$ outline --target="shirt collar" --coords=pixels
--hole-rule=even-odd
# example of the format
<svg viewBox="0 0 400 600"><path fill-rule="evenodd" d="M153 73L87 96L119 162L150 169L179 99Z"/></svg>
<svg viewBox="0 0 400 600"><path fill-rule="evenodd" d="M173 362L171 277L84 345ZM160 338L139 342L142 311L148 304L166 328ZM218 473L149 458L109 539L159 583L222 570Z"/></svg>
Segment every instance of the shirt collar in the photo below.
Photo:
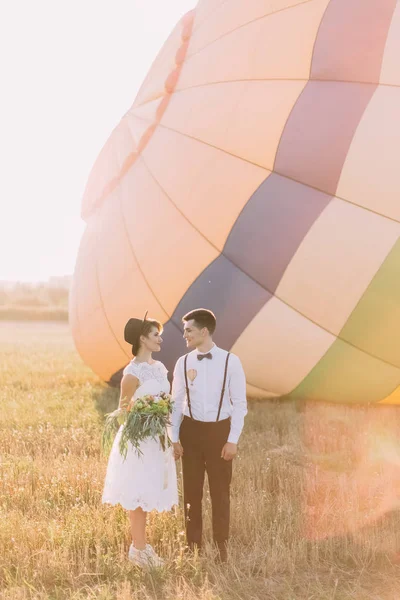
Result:
<svg viewBox="0 0 400 600"><path fill-rule="evenodd" d="M214 343L210 351L206 352L199 352L196 348L196 355L202 355L210 353L213 355L214 355L216 349L218 348L215 343Z"/></svg>

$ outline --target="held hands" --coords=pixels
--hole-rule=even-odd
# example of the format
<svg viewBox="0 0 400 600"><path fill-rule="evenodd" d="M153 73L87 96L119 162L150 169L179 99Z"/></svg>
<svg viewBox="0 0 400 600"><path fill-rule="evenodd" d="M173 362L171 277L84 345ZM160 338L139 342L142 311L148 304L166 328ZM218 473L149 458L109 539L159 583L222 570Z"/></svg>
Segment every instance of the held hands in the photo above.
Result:
<svg viewBox="0 0 400 600"><path fill-rule="evenodd" d="M174 456L175 460L177 460L182 457L183 453L183 449L180 443L181 442L176 442L172 444L173 448Z"/></svg>
<svg viewBox="0 0 400 600"><path fill-rule="evenodd" d="M227 442L222 449L221 456L224 460L229 461L233 459L237 454L237 444Z"/></svg>

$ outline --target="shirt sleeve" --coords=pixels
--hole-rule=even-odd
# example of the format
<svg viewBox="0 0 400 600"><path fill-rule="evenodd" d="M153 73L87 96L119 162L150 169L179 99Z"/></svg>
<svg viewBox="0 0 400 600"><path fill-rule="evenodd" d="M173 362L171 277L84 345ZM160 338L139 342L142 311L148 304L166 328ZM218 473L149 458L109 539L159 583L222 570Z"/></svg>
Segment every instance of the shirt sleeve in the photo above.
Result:
<svg viewBox="0 0 400 600"><path fill-rule="evenodd" d="M174 443L179 441L179 431L183 413L184 404L186 396L186 389L183 369L184 365L184 360L182 356L177 362L174 370L172 388L172 398L174 403L171 418L171 425L169 428L168 433L171 440Z"/></svg>
<svg viewBox="0 0 400 600"><path fill-rule="evenodd" d="M240 359L235 355L231 355L230 359L232 362L230 365L229 389L229 393L232 404L231 427L228 442L237 444L244 425L244 418L247 413L246 380L243 368Z"/></svg>

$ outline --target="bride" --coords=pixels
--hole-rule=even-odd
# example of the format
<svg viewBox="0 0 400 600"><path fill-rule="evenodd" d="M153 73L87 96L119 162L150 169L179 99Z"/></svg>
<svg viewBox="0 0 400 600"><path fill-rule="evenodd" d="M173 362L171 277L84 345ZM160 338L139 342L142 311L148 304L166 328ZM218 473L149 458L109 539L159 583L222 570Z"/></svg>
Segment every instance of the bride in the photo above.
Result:
<svg viewBox="0 0 400 600"><path fill-rule="evenodd" d="M105 480L102 502L114 505L119 504L129 512L132 540L128 556L130 561L139 566L162 566L163 561L156 553L150 544L146 543L146 513L155 510L160 512L169 510L178 503L178 498L176 468L172 448L168 447L164 452L159 441L150 438L142 442L140 448L142 453L139 457L130 442L125 461L119 452L119 442L123 428L122 424L115 438L109 458ZM160 351L162 340L162 325L154 319L148 319L131 318L126 324L124 334L125 340L132 345L132 353L134 357L124 370L121 385L119 407L124 408L129 402L147 394L169 393L170 387L167 377L168 371L160 361L153 360L152 353Z"/></svg>

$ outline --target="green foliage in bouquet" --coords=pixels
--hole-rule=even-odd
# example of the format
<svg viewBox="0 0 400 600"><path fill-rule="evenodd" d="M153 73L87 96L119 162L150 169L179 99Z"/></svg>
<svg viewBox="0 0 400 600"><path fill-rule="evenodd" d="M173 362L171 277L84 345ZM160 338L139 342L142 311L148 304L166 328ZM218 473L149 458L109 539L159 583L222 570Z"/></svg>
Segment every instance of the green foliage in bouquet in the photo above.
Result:
<svg viewBox="0 0 400 600"><path fill-rule="evenodd" d="M106 419L102 439L102 448L104 453L108 455L111 449L115 436L121 425L123 426L119 443L119 447L121 455L126 458L129 445L131 443L139 456L143 453L140 448L141 441L151 438L155 440L159 439L164 451L171 444L167 434L167 427L170 423L170 416L173 404L172 399L170 395L163 392L157 395L147 395L130 402L126 407L122 401L123 407L116 410L106 415Z"/></svg>

